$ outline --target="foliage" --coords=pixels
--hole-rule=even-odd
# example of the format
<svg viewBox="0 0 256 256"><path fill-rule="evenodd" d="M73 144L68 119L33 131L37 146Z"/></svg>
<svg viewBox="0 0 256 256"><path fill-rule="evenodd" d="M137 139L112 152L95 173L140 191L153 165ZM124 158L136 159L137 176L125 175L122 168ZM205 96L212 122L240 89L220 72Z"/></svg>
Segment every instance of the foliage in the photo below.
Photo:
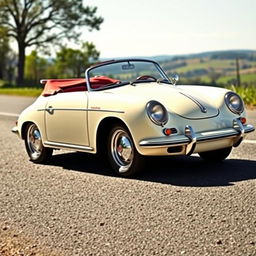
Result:
<svg viewBox="0 0 256 256"><path fill-rule="evenodd" d="M9 42L8 37L7 37L5 28L1 27L0 28L0 57L1 55L0 62L0 79L3 79L4 74L4 68L6 61L6 55L9 50Z"/></svg>
<svg viewBox="0 0 256 256"><path fill-rule="evenodd" d="M15 58L11 49L9 45L9 39L7 35L7 31L5 27L0 26L0 79L5 79L11 81L13 77L14 74L12 73L14 72L13 65L13 58Z"/></svg>
<svg viewBox="0 0 256 256"><path fill-rule="evenodd" d="M39 57L37 51L33 50L30 55L26 56L25 75L26 80L30 82L31 83L38 83L40 79L44 78L46 74L46 70L48 65L47 60L41 57Z"/></svg>
<svg viewBox="0 0 256 256"><path fill-rule="evenodd" d="M30 55L26 56L25 77L25 82L22 84L33 86L38 86L40 79L49 78L59 78L84 77L84 70L88 67L94 62L98 60L99 54L95 47L93 43L86 42L82 44L81 49L75 49L63 47L56 53L56 58L44 58L39 56L37 51L32 51Z"/></svg>
<svg viewBox="0 0 256 256"><path fill-rule="evenodd" d="M92 43L86 42L82 44L81 50L63 47L62 48L57 54L56 61L55 59L56 71L56 77L63 78L76 77L80 77L85 70L85 69L91 65L91 62L95 61L99 58L99 53L96 49L94 44ZM83 76L84 78L84 73Z"/></svg>
<svg viewBox="0 0 256 256"><path fill-rule="evenodd" d="M255 106L256 106L256 87L252 86L247 87L239 86L240 87L236 86L232 85L233 86L227 86L227 88L237 93L241 96L244 101L246 105Z"/></svg>
<svg viewBox="0 0 256 256"><path fill-rule="evenodd" d="M37 46L44 46L50 43L59 42L63 38L78 40L77 39L81 32L75 28L80 28L85 26L92 30L94 29L99 30L100 25L103 21L103 18L96 16L97 7L83 6L83 0L14 0L0 0L0 26L4 27L7 31L7 36L13 38L17 41L19 53L18 66L18 82L19 84L23 83L25 62L25 52L26 48L34 45Z"/></svg>

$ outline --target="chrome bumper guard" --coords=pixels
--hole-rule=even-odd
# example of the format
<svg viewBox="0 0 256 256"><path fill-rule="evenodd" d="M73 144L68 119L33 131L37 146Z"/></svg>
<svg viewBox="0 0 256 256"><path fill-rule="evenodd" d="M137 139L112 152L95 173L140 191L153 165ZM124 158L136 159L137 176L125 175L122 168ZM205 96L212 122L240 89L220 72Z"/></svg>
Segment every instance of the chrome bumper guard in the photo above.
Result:
<svg viewBox="0 0 256 256"><path fill-rule="evenodd" d="M18 127L16 126L14 127L13 127L11 131L15 134L19 135L18 134Z"/></svg>
<svg viewBox="0 0 256 256"><path fill-rule="evenodd" d="M243 125L239 119L233 119L233 128L227 128L219 130L207 131L205 132L195 133L192 127L188 125L185 128L184 135L176 135L168 137L155 138L151 139L145 139L139 142L140 147L154 148L158 148L178 146L186 146L186 154L188 155L192 154L198 142L202 142L222 139L235 137L233 146L236 147L241 143L245 135L246 134L254 131L256 129L251 125Z"/></svg>

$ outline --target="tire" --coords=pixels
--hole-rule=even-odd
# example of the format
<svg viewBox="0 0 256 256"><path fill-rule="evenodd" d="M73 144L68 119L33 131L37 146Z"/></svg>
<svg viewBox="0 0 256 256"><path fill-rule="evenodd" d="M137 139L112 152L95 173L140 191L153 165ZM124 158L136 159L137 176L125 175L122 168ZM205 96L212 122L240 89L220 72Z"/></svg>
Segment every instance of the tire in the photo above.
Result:
<svg viewBox="0 0 256 256"><path fill-rule="evenodd" d="M42 140L40 131L37 126L33 123L31 123L26 127L25 134L25 145L27 153L31 161L35 163L44 163L48 161L52 155L53 149L44 147L42 143Z"/></svg>
<svg viewBox="0 0 256 256"><path fill-rule="evenodd" d="M228 147L228 148L221 149L212 151L204 152L199 153L200 157L204 160L208 162L220 162L224 160L228 157L232 150L232 147Z"/></svg>
<svg viewBox="0 0 256 256"><path fill-rule="evenodd" d="M107 144L107 150L109 162L112 167L117 174L123 177L131 177L138 173L144 166L144 158L137 151L135 147L131 136L128 130L124 127L120 125L117 125L110 131Z"/></svg>

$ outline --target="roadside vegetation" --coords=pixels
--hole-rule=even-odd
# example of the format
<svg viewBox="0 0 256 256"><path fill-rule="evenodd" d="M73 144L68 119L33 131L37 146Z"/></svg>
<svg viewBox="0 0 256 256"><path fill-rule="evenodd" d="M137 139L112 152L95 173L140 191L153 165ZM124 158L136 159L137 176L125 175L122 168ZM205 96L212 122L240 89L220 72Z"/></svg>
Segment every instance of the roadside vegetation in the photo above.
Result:
<svg viewBox="0 0 256 256"><path fill-rule="evenodd" d="M0 88L0 94L9 95L22 96L33 97L37 97L41 94L42 90L41 88L36 88L22 87L24 88L16 87L13 87L9 88Z"/></svg>
<svg viewBox="0 0 256 256"><path fill-rule="evenodd" d="M227 86L227 88L239 94L242 98L247 106L256 107L256 86L242 87L243 86L237 87L233 85L231 86Z"/></svg>

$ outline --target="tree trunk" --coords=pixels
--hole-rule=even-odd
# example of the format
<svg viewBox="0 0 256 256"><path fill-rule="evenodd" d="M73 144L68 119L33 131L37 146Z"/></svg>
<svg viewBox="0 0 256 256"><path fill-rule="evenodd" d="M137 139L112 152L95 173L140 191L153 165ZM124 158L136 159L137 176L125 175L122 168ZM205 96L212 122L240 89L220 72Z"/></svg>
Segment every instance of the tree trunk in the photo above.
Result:
<svg viewBox="0 0 256 256"><path fill-rule="evenodd" d="M241 85L240 73L239 58L236 58L236 70L237 82L237 86L240 87Z"/></svg>
<svg viewBox="0 0 256 256"><path fill-rule="evenodd" d="M0 76L0 80L3 80L3 65L1 65L3 63L0 63Z"/></svg>
<svg viewBox="0 0 256 256"><path fill-rule="evenodd" d="M19 52L18 55L18 70L17 85L23 85L24 81L24 75L25 59L25 44L23 42L19 42L18 45Z"/></svg>

